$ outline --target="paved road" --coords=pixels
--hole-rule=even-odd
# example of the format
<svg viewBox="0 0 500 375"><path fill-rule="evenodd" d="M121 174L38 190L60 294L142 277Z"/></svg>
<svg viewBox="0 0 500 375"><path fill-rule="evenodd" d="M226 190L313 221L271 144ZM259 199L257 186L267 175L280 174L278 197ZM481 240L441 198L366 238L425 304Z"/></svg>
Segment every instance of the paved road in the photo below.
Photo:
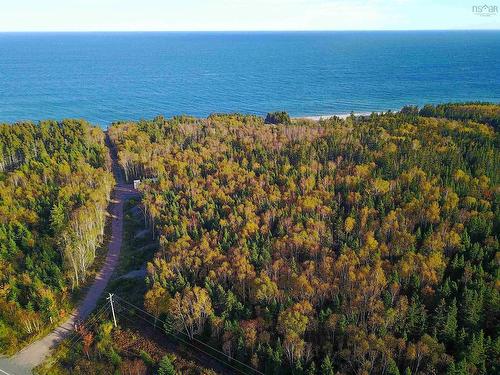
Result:
<svg viewBox="0 0 500 375"><path fill-rule="evenodd" d="M123 208L125 200L138 195L132 186L124 182L115 156L112 152L113 166L113 170L117 184L114 189L112 203L110 206L110 213L112 216L112 232L107 255L104 265L96 277L92 285L78 307L70 316L66 321L45 337L29 345L12 357L8 358L4 357L0 359L0 375L20 375L31 374L32 369L42 363L54 348L66 335L72 331L75 322L86 318L95 308L97 303L109 281L118 262L122 242L123 220Z"/></svg>

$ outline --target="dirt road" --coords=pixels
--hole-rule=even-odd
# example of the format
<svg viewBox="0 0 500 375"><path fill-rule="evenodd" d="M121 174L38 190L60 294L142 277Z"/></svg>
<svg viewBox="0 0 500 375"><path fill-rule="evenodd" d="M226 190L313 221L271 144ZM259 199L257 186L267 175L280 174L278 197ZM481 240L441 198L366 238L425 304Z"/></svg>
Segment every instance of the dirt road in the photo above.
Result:
<svg viewBox="0 0 500 375"><path fill-rule="evenodd" d="M32 369L40 364L45 360L56 345L69 333L73 330L74 323L87 317L95 308L97 303L109 281L118 262L122 242L123 220L123 210L124 202L129 198L137 196L137 192L133 189L131 185L125 183L115 155L112 151L113 171L117 184L114 189L113 196L109 212L112 217L111 229L112 231L109 243L108 253L104 264L84 298L79 304L77 308L69 317L66 321L49 334L41 339L29 345L12 357L8 358L4 357L0 359L0 374L7 375L18 375L31 374Z"/></svg>

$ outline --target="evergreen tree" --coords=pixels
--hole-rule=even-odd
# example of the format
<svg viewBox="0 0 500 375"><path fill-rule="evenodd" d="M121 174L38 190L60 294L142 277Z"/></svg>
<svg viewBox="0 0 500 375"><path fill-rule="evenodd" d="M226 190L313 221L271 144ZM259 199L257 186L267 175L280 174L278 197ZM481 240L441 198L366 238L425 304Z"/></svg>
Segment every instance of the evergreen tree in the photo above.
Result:
<svg viewBox="0 0 500 375"><path fill-rule="evenodd" d="M469 363L475 366L479 374L486 374L486 352L484 342L484 334L482 329L479 334L473 334L471 342L469 346L468 351L467 359Z"/></svg>
<svg viewBox="0 0 500 375"><path fill-rule="evenodd" d="M312 361L308 368L306 372L306 375L316 375L316 366L314 361Z"/></svg>
<svg viewBox="0 0 500 375"><path fill-rule="evenodd" d="M450 305L447 313L446 320L443 331L443 336L447 342L454 342L455 340L457 328L457 308L456 301L455 297Z"/></svg>
<svg viewBox="0 0 500 375"><path fill-rule="evenodd" d="M390 358L388 359L387 368L387 375L400 375L400 372L398 367L394 359Z"/></svg>
<svg viewBox="0 0 500 375"><path fill-rule="evenodd" d="M159 364L158 373L158 375L175 375L176 373L175 368L172 363L168 355L165 355L161 360Z"/></svg>
<svg viewBox="0 0 500 375"><path fill-rule="evenodd" d="M333 365L330 359L330 355L326 355L323 360L321 367L321 375L334 375L334 370Z"/></svg>

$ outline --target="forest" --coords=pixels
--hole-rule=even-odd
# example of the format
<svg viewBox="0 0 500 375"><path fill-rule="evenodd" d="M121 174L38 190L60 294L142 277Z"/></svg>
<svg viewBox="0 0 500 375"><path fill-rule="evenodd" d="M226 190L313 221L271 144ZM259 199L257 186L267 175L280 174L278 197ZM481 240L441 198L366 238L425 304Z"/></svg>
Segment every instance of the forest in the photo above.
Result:
<svg viewBox="0 0 500 375"><path fill-rule="evenodd" d="M203 120L185 116L112 125L109 132L128 180L141 179L142 205L148 222L160 244L153 261L148 264L144 308L159 319L170 322L185 334L213 345L235 360L243 362L266 374L382 374L391 375L442 374L455 375L500 373L500 259L499 238L500 168L499 105L478 103L403 108L399 113L372 114L368 117L333 118L316 122L289 118L285 113L270 114L265 118L236 114L214 114ZM22 302L19 281L8 290ZM32 255L29 244L16 244L16 250ZM49 240L55 228L47 224ZM44 207L54 212L49 202Z"/></svg>
<svg viewBox="0 0 500 375"><path fill-rule="evenodd" d="M460 120L472 120L491 125L497 128L500 126L500 106L492 104L479 102L473 103L452 103L436 105L425 105L419 112L420 116L433 117L439 117Z"/></svg>
<svg viewBox="0 0 500 375"><path fill-rule="evenodd" d="M45 330L66 317L72 308L71 296L84 284L103 239L106 219L106 211L114 180L110 167L110 159L104 133L101 129L79 120L65 120L60 122L44 121L36 124L27 122L11 124L0 124L0 353L12 353Z"/></svg>

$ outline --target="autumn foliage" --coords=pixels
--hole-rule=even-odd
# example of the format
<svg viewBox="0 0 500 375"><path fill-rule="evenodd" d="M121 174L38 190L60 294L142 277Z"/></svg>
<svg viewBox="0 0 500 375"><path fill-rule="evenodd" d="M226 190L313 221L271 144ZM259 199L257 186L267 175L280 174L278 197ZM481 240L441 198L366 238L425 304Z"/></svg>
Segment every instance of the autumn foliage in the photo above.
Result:
<svg viewBox="0 0 500 375"><path fill-rule="evenodd" d="M270 125L253 116L214 115L205 120L186 118L162 119L114 126L109 130L129 176L145 178L142 186L144 210L160 241L160 251L148 267L150 290L146 295L146 306L152 313L170 318L190 337L196 336L220 347L227 354L269 373L285 372L374 374L493 373L498 370L499 341L498 332L499 301L498 258L500 154L498 133L489 124L418 116L418 112L405 111L361 118L335 119L318 122L296 121L289 125Z"/></svg>
<svg viewBox="0 0 500 375"><path fill-rule="evenodd" d="M46 327L63 317L69 306L70 293L84 282L104 236L105 214L114 178L109 171L109 158L102 131L82 121L66 120L61 122L45 121L38 124L22 123L0 125L0 353L11 351Z"/></svg>

